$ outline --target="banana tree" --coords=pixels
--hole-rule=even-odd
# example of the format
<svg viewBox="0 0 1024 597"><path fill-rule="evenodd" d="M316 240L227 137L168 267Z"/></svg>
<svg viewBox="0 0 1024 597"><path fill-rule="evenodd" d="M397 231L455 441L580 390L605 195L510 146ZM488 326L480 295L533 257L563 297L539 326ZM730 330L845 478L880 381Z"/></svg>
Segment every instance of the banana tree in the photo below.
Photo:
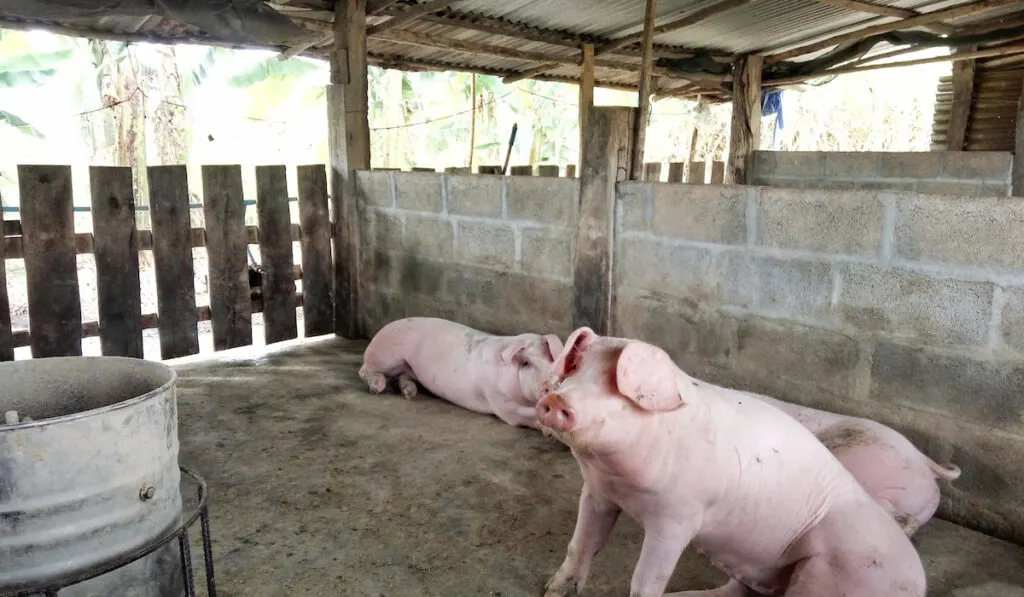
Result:
<svg viewBox="0 0 1024 597"><path fill-rule="evenodd" d="M64 49L43 53L34 53L25 37L0 30L0 89L10 90L10 94L21 88L42 86L57 75L59 66L71 60L73 53L71 49ZM42 139L46 136L34 126L4 106L0 104L0 122L17 130L26 135Z"/></svg>

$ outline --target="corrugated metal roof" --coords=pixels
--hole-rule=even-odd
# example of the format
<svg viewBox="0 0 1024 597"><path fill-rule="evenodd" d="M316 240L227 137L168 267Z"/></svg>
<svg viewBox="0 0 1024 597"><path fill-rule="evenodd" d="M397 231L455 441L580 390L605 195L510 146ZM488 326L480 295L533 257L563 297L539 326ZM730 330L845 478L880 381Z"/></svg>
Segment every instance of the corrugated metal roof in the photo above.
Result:
<svg viewBox="0 0 1024 597"><path fill-rule="evenodd" d="M503 48L575 61L580 43L586 40L601 42L641 31L646 0L462 0L434 16L402 26L400 30L429 36L435 40L455 39L466 42ZM688 48L728 55L751 52L771 53L791 49L869 26L896 20L892 17L853 11L827 4L827 0L756 0L717 14L688 27L656 36L659 56ZM535 59L449 48L426 47L392 39L370 37L368 47L373 63L412 68L453 68L504 75L530 70L542 62ZM75 27L84 32L112 32L134 34L157 41L176 40L203 41L203 31L162 16L124 18L109 13L99 18L49 23ZM613 69L607 62L595 69L598 85L636 86L639 54L635 46L600 57L619 66ZM323 19L330 19L327 0L293 0L276 6L296 22L323 35L330 27ZM658 25L716 4L722 0L659 0ZM886 6L930 12L974 1L967 0L873 0ZM970 24L1002 15L1010 19L1024 17L1024 2L1017 2L946 24ZM578 77L578 67L568 63L546 72L543 76L571 80ZM663 77L660 89L670 91L690 86L678 75ZM307 49L306 55L325 56L330 42ZM708 78L700 83L709 89L722 86ZM872 54L892 49L882 43L872 50ZM309 19L298 14L307 8ZM412 2L399 2L396 9ZM384 20L377 15L370 23Z"/></svg>

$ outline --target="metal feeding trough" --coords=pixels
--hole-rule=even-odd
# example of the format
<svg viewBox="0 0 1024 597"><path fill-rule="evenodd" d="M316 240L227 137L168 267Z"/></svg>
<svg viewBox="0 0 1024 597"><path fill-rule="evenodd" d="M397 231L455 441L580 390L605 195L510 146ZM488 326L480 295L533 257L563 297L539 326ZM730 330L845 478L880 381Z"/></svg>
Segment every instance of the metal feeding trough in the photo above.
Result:
<svg viewBox="0 0 1024 597"><path fill-rule="evenodd" d="M208 595L215 597L205 482L191 470L178 464L176 373L163 364L128 358L104 357L64 357L0 363L0 596L124 597L192 597L195 593L188 529L200 518ZM183 481L197 486L194 513L184 512L181 487Z"/></svg>

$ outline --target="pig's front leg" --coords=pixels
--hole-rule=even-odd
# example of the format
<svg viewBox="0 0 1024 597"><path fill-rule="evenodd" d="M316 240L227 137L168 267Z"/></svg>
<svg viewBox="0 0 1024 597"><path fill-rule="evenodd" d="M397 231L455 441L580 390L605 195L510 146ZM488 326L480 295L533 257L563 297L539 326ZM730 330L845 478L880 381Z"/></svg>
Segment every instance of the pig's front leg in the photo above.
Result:
<svg viewBox="0 0 1024 597"><path fill-rule="evenodd" d="M536 417L536 408L532 406L524 406L516 404L503 404L494 408L496 416L503 421L511 426L518 427L537 428Z"/></svg>
<svg viewBox="0 0 1024 597"><path fill-rule="evenodd" d="M565 597L578 594L584 587L591 563L594 557L604 546L620 514L620 509L614 504L595 495L585 482L580 497L576 527L568 548L566 557L559 569L546 585L544 597Z"/></svg>
<svg viewBox="0 0 1024 597"><path fill-rule="evenodd" d="M669 580L683 551L699 530L701 522L700 513L694 513L679 521L664 520L644 524L645 533L640 556L632 578L630 597L662 597Z"/></svg>

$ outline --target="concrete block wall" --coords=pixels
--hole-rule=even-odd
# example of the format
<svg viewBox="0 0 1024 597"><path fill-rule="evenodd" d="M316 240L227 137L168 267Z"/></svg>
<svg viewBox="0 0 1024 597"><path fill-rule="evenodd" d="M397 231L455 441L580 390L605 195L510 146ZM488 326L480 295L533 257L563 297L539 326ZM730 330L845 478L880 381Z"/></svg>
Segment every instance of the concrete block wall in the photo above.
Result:
<svg viewBox="0 0 1024 597"><path fill-rule="evenodd" d="M753 184L766 186L847 190L867 190L880 189L979 197L1010 196L1013 154L1005 152L793 152L759 151L754 153Z"/></svg>
<svg viewBox="0 0 1024 597"><path fill-rule="evenodd" d="M373 334L389 321L409 316L438 316L494 333L515 334L534 330L568 335L571 325L573 245L578 181L562 178L377 171L357 172L361 243L360 286L367 333Z"/></svg>
<svg viewBox="0 0 1024 597"><path fill-rule="evenodd" d="M689 373L713 382L763 392L789 401L879 420L904 432L931 457L960 465L964 476L945 487L940 516L1013 541L1024 542L1024 408L1024 199L926 195L885 191L809 190L738 186L619 183L614 271L616 286L615 333L661 344Z"/></svg>

